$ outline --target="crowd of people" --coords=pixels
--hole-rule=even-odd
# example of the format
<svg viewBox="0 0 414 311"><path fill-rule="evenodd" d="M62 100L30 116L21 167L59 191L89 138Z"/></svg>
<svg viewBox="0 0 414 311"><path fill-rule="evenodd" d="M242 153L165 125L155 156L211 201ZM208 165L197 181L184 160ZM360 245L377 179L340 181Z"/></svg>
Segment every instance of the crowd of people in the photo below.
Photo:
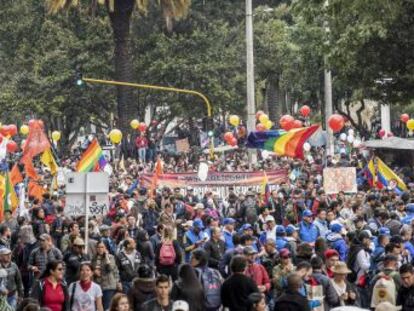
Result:
<svg viewBox="0 0 414 311"><path fill-rule="evenodd" d="M312 151L306 162L272 157L259 159L258 166L251 168L245 151L236 151L211 161L210 170L228 171L288 168L290 181L276 186L267 197L254 189L241 193L230 187L226 198L211 190L202 194L190 186L183 188L158 187L154 192L139 185L139 175L153 170L154 164L141 150L139 159L115 163L110 185L110 208L106 215L91 215L87 224L84 217L73 218L65 214L64 190L43 194L43 200L29 198L25 204L28 213L6 211L0 229L0 310L101 311L149 311L155 310L208 311L227 310L231 311L300 310L328 311L338 307L351 306L381 311L414 310L414 242L413 237L414 191L397 193L392 189L373 189L365 182L363 173L366 162L360 153L325 159L320 149ZM324 193L321 166L358 166L358 193L329 195ZM193 161L186 157L163 157L165 171L175 172L179 166L185 171L196 171L196 162L204 159L202 155ZM90 234L85 241L85 226ZM68 161L66 170L72 169Z"/></svg>

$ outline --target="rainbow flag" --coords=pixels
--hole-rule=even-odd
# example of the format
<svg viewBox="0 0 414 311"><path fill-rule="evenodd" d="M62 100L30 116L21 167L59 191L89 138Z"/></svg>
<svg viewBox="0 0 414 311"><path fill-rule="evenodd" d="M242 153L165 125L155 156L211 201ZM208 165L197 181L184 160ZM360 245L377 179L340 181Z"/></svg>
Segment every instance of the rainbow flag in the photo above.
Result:
<svg viewBox="0 0 414 311"><path fill-rule="evenodd" d="M103 170L107 163L107 162L104 156L101 148L96 138L95 137L82 156L78 163L76 168L77 172L85 172L98 171Z"/></svg>
<svg viewBox="0 0 414 311"><path fill-rule="evenodd" d="M309 127L293 129L289 131L279 130L265 131L261 132L257 131L251 132L248 137L246 146L249 148L263 149L274 152L279 156L285 156L303 159L304 157L303 148L303 144L319 129L320 125L313 125Z"/></svg>
<svg viewBox="0 0 414 311"><path fill-rule="evenodd" d="M377 187L381 189L381 188L385 188L387 187L393 189L395 192L400 193L407 190L407 187L401 178L390 168L379 158L377 156L376 160L377 166Z"/></svg>

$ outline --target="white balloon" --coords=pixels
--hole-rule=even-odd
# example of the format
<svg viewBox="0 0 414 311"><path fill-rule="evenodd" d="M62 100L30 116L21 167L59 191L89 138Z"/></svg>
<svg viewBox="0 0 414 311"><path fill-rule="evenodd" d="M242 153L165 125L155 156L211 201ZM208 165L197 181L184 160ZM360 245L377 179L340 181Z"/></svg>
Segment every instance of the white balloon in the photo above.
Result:
<svg viewBox="0 0 414 311"><path fill-rule="evenodd" d="M305 142L303 146L303 149L308 152L311 150L311 145L307 142Z"/></svg>
<svg viewBox="0 0 414 311"><path fill-rule="evenodd" d="M342 141L346 141L347 137L346 133L341 133L340 136L340 140Z"/></svg>
<svg viewBox="0 0 414 311"><path fill-rule="evenodd" d="M350 136L354 136L354 130L353 129L349 129L348 131L348 135Z"/></svg>
<svg viewBox="0 0 414 311"><path fill-rule="evenodd" d="M353 135L349 135L347 138L348 143L352 144L353 143L355 139Z"/></svg>
<svg viewBox="0 0 414 311"><path fill-rule="evenodd" d="M208 176L208 168L209 170L207 163L203 162L201 163L200 163L198 171L198 178L202 181L206 181Z"/></svg>

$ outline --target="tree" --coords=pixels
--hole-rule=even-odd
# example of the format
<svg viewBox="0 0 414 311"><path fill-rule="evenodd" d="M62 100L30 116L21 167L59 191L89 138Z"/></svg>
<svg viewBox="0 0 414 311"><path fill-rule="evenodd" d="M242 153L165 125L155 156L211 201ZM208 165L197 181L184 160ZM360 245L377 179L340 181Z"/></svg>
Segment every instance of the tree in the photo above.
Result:
<svg viewBox="0 0 414 311"><path fill-rule="evenodd" d="M133 76L132 65L129 46L131 17L135 9L145 13L149 6L149 0L91 0L90 5L91 11L95 11L98 2L104 6L110 19L115 47L114 52L115 79L119 81L131 81ZM138 108L134 102L133 91L131 88L120 86L117 89L118 127L124 130L129 129L129 122L132 117L138 115ZM160 3L167 27L170 31L172 28L172 20L181 18L187 13L191 0L161 0ZM80 0L46 0L50 13L56 13L61 10L79 6Z"/></svg>

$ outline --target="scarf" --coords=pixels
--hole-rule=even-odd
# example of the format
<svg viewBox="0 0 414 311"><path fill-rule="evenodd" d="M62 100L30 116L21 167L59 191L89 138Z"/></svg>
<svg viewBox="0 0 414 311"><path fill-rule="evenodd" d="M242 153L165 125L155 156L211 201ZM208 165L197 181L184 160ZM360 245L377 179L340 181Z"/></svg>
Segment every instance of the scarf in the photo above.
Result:
<svg viewBox="0 0 414 311"><path fill-rule="evenodd" d="M93 281L82 281L82 280L79 282L80 286L84 292L86 292L91 288L92 282Z"/></svg>

